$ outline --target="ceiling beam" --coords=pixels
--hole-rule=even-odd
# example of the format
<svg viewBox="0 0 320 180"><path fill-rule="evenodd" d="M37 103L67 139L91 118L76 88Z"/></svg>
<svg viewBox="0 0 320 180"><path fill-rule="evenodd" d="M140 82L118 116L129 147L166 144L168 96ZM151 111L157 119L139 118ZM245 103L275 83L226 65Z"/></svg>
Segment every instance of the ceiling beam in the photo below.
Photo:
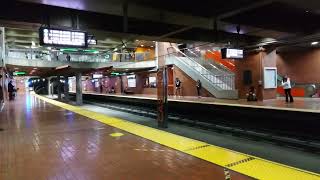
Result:
<svg viewBox="0 0 320 180"><path fill-rule="evenodd" d="M260 1L249 5L244 7L238 8L234 10L230 11L226 13L221 14L216 17L216 19L221 21L222 19L234 16L238 14L240 14L251 10L254 9L265 6L266 5L270 4L275 1L273 0L262 0L264 1Z"/></svg>

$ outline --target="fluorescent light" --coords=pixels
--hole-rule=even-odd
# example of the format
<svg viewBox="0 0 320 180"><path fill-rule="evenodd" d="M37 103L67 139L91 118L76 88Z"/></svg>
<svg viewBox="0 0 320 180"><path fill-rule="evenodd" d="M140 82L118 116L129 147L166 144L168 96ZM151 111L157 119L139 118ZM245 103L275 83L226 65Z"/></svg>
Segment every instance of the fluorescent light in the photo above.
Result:
<svg viewBox="0 0 320 180"><path fill-rule="evenodd" d="M320 43L316 41L314 42L312 42L311 45L316 45Z"/></svg>
<svg viewBox="0 0 320 180"><path fill-rule="evenodd" d="M56 70L68 68L71 66L67 65L63 65L65 66L60 66L55 68Z"/></svg>
<svg viewBox="0 0 320 180"><path fill-rule="evenodd" d="M151 46L152 49L154 46Z"/></svg>
<svg viewBox="0 0 320 180"><path fill-rule="evenodd" d="M139 46L144 47L144 45L142 44Z"/></svg>

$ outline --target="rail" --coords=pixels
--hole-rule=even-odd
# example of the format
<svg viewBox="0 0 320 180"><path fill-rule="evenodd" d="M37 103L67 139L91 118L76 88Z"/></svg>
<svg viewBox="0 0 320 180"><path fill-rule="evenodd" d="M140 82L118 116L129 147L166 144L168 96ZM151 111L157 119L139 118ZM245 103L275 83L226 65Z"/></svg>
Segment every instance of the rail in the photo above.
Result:
<svg viewBox="0 0 320 180"><path fill-rule="evenodd" d="M223 90L235 90L235 76L231 74L215 74L210 71L206 68L200 64L192 58L189 57L176 48L176 53L172 53L171 56L172 56L189 67L196 71L203 77L209 81L210 83Z"/></svg>
<svg viewBox="0 0 320 180"><path fill-rule="evenodd" d="M49 52L45 53L41 51L25 50L10 50L6 52L6 57L10 58L19 59L37 60L52 61L59 61L82 62L95 62L99 63L110 62L138 62L145 61L154 60L154 57L151 56L150 53L103 53L81 54L69 54L57 52Z"/></svg>
<svg viewBox="0 0 320 180"><path fill-rule="evenodd" d="M192 58L199 63L205 65L209 69L215 71L217 71L223 74L228 74L230 75L235 73L230 72L230 70L224 65L218 62L214 61L209 61L204 59L199 53L195 52L194 51L190 49L185 49L187 50L186 55L187 55Z"/></svg>

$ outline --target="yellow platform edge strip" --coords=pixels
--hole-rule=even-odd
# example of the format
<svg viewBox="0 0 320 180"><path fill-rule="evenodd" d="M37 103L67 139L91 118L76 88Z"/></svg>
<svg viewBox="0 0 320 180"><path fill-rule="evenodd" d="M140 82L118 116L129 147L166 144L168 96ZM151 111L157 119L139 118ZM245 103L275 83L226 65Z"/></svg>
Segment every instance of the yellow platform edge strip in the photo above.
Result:
<svg viewBox="0 0 320 180"><path fill-rule="evenodd" d="M153 128L131 122L118 118L110 117L104 114L98 113L84 109L83 108L71 105L47 98L36 94L31 94L36 97L54 105L89 118L125 131L138 136L185 153L218 165L257 179L306 179L311 180L316 179L320 179L320 174L315 173L285 165L260 158L220 147L196 140L174 134ZM248 158L252 156L254 160L231 167L226 167L226 165ZM197 147L201 147L198 150Z"/></svg>

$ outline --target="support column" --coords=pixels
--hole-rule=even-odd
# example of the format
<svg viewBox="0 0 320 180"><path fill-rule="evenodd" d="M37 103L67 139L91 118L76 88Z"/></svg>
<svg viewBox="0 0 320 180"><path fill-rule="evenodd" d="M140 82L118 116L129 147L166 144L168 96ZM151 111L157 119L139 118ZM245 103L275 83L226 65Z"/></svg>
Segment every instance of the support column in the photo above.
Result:
<svg viewBox="0 0 320 180"><path fill-rule="evenodd" d="M58 100L61 100L61 84L60 79L61 81L60 76L57 76L57 83L58 81L57 90L58 96Z"/></svg>
<svg viewBox="0 0 320 180"><path fill-rule="evenodd" d="M48 77L47 80L48 93L48 97L49 96L52 94L50 80L51 82L51 77Z"/></svg>
<svg viewBox="0 0 320 180"><path fill-rule="evenodd" d="M250 87L254 87L256 90L257 98L261 101L269 99L276 99L277 90L276 88L268 89L264 88L264 67L272 68L276 68L276 63L277 55L274 49L271 48L267 50L262 50L258 52L247 53L243 60L239 61L235 61L236 69L236 88L239 92L239 98L244 100L247 96L248 91Z"/></svg>
<svg viewBox="0 0 320 180"><path fill-rule="evenodd" d="M128 30L128 1L126 0L123 2L123 8L122 6L123 10L123 31L125 34Z"/></svg>
<svg viewBox="0 0 320 180"><path fill-rule="evenodd" d="M77 105L81 105L83 104L82 89L82 82L81 77L82 77L81 73L77 73L76 76L76 103Z"/></svg>
<svg viewBox="0 0 320 180"><path fill-rule="evenodd" d="M167 128L168 126L168 74L168 70L166 64L166 59L171 55L168 55L169 48L170 49L172 49L172 46L176 46L176 44L172 44L164 42L157 42L156 45L158 66L157 79L157 106L158 116L157 114L158 127L163 128Z"/></svg>
<svg viewBox="0 0 320 180"><path fill-rule="evenodd" d="M68 76L65 76L64 79L64 95L65 101L67 101L68 103L69 99L69 87Z"/></svg>

